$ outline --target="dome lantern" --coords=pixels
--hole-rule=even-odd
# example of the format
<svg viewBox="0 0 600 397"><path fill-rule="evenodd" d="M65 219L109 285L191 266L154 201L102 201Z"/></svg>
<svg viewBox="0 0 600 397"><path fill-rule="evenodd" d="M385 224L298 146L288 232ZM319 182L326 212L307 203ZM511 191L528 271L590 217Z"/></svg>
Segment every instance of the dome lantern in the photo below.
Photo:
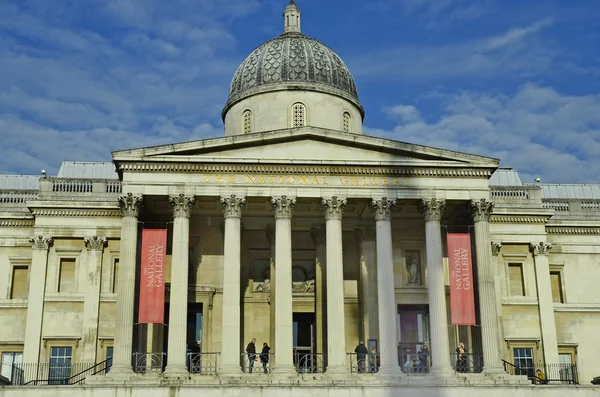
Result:
<svg viewBox="0 0 600 397"><path fill-rule="evenodd" d="M286 7L283 14L284 16L284 33L294 32L299 34L301 31L301 27L300 22L301 12L297 5L296 5L294 0L290 0L290 4Z"/></svg>

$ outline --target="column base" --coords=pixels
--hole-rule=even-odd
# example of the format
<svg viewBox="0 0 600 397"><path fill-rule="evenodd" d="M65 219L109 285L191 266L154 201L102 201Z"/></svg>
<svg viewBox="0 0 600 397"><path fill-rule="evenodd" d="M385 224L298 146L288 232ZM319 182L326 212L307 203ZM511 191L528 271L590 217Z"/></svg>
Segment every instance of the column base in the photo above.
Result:
<svg viewBox="0 0 600 397"><path fill-rule="evenodd" d="M286 365L288 366L275 366L275 368L270 372L274 375L278 377L287 377L296 376L297 372L294 366L290 365Z"/></svg>
<svg viewBox="0 0 600 397"><path fill-rule="evenodd" d="M188 371L186 366L176 365L169 365L171 366L167 366L163 374L164 378L175 379L185 379L190 377L190 375Z"/></svg>
<svg viewBox="0 0 600 397"><path fill-rule="evenodd" d="M135 374L131 366L124 365L122 366L114 365L110 367L110 372L105 376L109 379L118 381L123 380L128 380L132 378Z"/></svg>
<svg viewBox="0 0 600 397"><path fill-rule="evenodd" d="M243 373L240 366L234 365L230 366L224 366L220 368L217 372L219 376L232 377L238 377L242 376Z"/></svg>
<svg viewBox="0 0 600 397"><path fill-rule="evenodd" d="M504 369L503 366L484 366L482 373L486 374L487 375L508 375Z"/></svg>
<svg viewBox="0 0 600 397"><path fill-rule="evenodd" d="M395 366L391 365L393 366L381 366L378 370L377 374L379 377L390 378L399 378L402 376L402 372L399 366Z"/></svg>
<svg viewBox="0 0 600 397"><path fill-rule="evenodd" d="M344 375L349 374L349 372L348 368L344 365L328 365L326 368L325 374L328 375Z"/></svg>
<svg viewBox="0 0 600 397"><path fill-rule="evenodd" d="M437 367L432 367L430 371L431 374L436 377L443 378L455 377L455 372L449 364L446 368L446 366L435 368Z"/></svg>

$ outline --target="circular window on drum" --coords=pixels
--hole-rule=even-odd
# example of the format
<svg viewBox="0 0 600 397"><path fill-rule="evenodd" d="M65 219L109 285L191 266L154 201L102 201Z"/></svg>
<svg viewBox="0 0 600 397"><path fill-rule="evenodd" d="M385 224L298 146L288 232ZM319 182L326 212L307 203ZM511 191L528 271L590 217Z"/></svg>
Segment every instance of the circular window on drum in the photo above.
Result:
<svg viewBox="0 0 600 397"><path fill-rule="evenodd" d="M351 132L351 124L352 124L351 120L351 116L349 112L343 112L342 119L342 130L345 132Z"/></svg>
<svg viewBox="0 0 600 397"><path fill-rule="evenodd" d="M243 133L246 134L252 133L252 112L248 109L243 112Z"/></svg>

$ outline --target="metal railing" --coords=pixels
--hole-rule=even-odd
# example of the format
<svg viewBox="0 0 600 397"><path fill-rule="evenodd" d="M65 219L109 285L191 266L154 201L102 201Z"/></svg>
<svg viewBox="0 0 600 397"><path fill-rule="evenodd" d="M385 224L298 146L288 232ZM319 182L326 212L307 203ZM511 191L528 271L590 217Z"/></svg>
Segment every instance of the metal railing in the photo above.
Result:
<svg viewBox="0 0 600 397"><path fill-rule="evenodd" d="M313 353L301 351L297 350L294 354L294 361L297 373L324 373L325 371L324 359L325 355L324 353Z"/></svg>
<svg viewBox="0 0 600 397"><path fill-rule="evenodd" d="M379 353L358 354L356 353L347 353L348 361L349 361L350 371L352 374L357 373L373 374L378 372L379 368L380 358Z"/></svg>
<svg viewBox="0 0 600 397"><path fill-rule="evenodd" d="M452 367L456 372L463 373L481 373L483 369L483 354L467 353L451 353L451 363Z"/></svg>
<svg viewBox="0 0 600 397"><path fill-rule="evenodd" d="M418 374L429 373L431 366L431 357L429 351L424 352L414 353L398 353L398 359L399 365L403 373L408 374Z"/></svg>
<svg viewBox="0 0 600 397"><path fill-rule="evenodd" d="M578 373L576 364L562 363L555 364L531 363L531 365L519 367L505 360L503 360L504 369L508 374L526 376L534 384L540 385L551 384L564 384L579 385Z"/></svg>
<svg viewBox="0 0 600 397"><path fill-rule="evenodd" d="M216 375L217 373L219 352L209 352L205 353L187 353L187 357L186 361L189 373L191 374L204 375Z"/></svg>
<svg viewBox="0 0 600 397"><path fill-rule="evenodd" d="M163 373L166 365L166 353L147 353L137 352L133 354L134 360L133 371L136 373Z"/></svg>
<svg viewBox="0 0 600 397"><path fill-rule="evenodd" d="M12 385L23 386L31 385L35 386L46 385L69 385L78 384L84 381L86 376L91 374L91 370L99 364L87 363L21 363L12 365L11 378L10 380Z"/></svg>
<svg viewBox="0 0 600 397"><path fill-rule="evenodd" d="M242 371L245 373L266 374L271 372L271 363L275 353L271 352L267 354L258 353L254 354L242 353L241 355L242 367Z"/></svg>

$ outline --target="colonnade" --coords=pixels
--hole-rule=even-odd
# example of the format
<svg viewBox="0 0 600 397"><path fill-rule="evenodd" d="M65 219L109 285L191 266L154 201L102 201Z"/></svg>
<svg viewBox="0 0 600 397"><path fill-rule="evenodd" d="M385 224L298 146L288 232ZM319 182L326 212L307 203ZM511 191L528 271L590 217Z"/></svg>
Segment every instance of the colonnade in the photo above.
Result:
<svg viewBox="0 0 600 397"><path fill-rule="evenodd" d="M235 375L240 373L240 284L241 220L245 205L245 197L231 195L219 198L224 218L223 306L221 364L220 375ZM396 201L383 197L371 199L370 206L375 222L380 367L381 376L401 376L397 353L397 309L395 297L391 217ZM342 233L342 218L347 199L338 197L323 197L322 201L326 227L326 267L327 373L348 373L346 362ZM270 199L275 221L275 299L274 374L293 374L292 304L292 219L296 198L281 196ZM428 293L431 329L432 373L442 376L451 372L441 233L441 220L446 203L443 199L419 200L419 209L425 220ZM164 376L186 374L186 331L189 219L194 197L178 195L169 197L174 217L168 346L168 364ZM131 374L131 367L138 210L143 196L130 194L121 197L119 202L123 218L122 231L113 365L110 375L116 377ZM484 360L486 372L502 371L496 323L496 310L489 230L489 218L494 204L484 200L471 203L475 224Z"/></svg>

